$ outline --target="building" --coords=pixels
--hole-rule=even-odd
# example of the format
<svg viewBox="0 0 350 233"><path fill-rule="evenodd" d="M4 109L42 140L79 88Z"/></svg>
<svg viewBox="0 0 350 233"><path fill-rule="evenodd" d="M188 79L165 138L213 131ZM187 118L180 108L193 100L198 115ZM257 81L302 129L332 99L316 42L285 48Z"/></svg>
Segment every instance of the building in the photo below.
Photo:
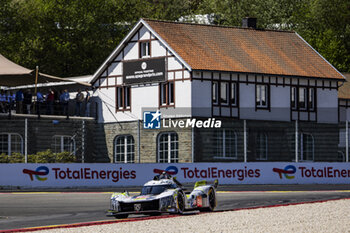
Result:
<svg viewBox="0 0 350 233"><path fill-rule="evenodd" d="M338 96L339 102L339 118L340 124L339 141L339 161L345 161L349 159L348 154L349 153L346 149L346 128L349 128L349 125L345 123L348 121L349 123L350 117L350 83L348 82L344 82L339 88ZM343 73L347 80L350 78L350 73ZM348 148L350 140L348 136L348 138Z"/></svg>
<svg viewBox="0 0 350 233"><path fill-rule="evenodd" d="M84 90L91 87L87 82L91 76L85 76L65 78L60 78L45 74L39 73L37 79L34 71L18 65L7 59L0 54L0 154L11 154L15 153L28 154L33 154L50 149L56 153L68 151L77 156L77 161L86 161L93 162L93 155L94 151L93 142L91 131L97 131L95 125L95 104L91 105L91 117L73 117L75 108L75 101L74 103L75 92L79 89ZM15 111L14 102L9 101L8 96L11 96L19 90L30 90L33 95L31 109L31 114L22 114ZM51 115L46 115L48 109L45 103L36 104L35 91L39 91L43 94L47 94L49 89L54 90L56 94L54 103L52 105L52 111ZM60 91L68 89L70 93L70 99L67 112L70 118L62 114L62 107L58 100ZM85 104L81 109L85 113ZM36 79L37 85L34 84Z"/></svg>
<svg viewBox="0 0 350 233"><path fill-rule="evenodd" d="M104 131L106 145L98 144L94 147L104 147L111 162L139 162L144 163L167 162L301 161L338 161L339 129L338 89L345 80L344 76L340 73L295 32L256 29L256 19L244 19L242 28L170 22L141 19L98 69L89 82L97 89L93 95L99 97L99 128ZM161 128L156 129L144 129L144 111L158 111L162 114ZM222 123L220 128L192 127L178 127L182 120L185 126L194 119L206 121L213 118Z"/></svg>

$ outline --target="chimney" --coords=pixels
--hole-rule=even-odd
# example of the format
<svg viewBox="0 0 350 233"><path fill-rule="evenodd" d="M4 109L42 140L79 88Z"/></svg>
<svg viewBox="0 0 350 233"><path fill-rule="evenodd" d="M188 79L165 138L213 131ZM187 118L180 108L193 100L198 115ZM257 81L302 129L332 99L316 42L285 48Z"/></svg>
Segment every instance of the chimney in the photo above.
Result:
<svg viewBox="0 0 350 233"><path fill-rule="evenodd" d="M243 18L242 21L242 27L245 28L251 28L256 29L257 19L258 18L247 17L245 18Z"/></svg>

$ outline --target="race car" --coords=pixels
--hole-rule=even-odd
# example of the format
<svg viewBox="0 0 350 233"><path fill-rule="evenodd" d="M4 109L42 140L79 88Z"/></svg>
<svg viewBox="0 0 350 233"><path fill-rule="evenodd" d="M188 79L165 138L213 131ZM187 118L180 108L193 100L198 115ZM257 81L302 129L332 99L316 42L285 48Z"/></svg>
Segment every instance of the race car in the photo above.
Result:
<svg viewBox="0 0 350 233"><path fill-rule="evenodd" d="M162 177L162 176L155 177L155 178L144 185L141 191L140 195L132 196L126 191L122 193L113 193L110 200L110 208L107 213L107 216L111 216L117 218L126 218L131 214L159 215L162 213L182 214L186 211L194 210L205 211L213 211L217 204L216 195L216 190L219 182L215 179L214 184L209 184L205 181L200 181L196 183L192 192L186 192L182 184L175 179L169 176Z"/></svg>

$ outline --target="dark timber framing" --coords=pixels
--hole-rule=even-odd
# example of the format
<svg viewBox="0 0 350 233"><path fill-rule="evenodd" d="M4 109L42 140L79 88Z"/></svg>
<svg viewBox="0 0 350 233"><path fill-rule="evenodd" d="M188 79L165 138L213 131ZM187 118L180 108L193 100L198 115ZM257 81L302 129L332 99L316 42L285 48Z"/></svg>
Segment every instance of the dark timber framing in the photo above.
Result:
<svg viewBox="0 0 350 233"><path fill-rule="evenodd" d="M271 95L272 87L285 86L290 86L290 98L291 96L291 88L296 87L296 96L298 97L299 87L306 87L307 91L306 110L297 109L293 109L290 102L290 121L294 120L293 115L300 121L300 113L307 112L307 121L317 121L317 88L329 88L329 90L338 89L338 79L310 77L296 76L273 74L256 73L212 70L188 70L182 63L180 68L168 70L168 59L176 56L171 53L167 47L165 48L166 52L165 56L156 57L152 57L152 41L160 41L149 31L149 38L142 38L138 29L131 37L132 39L124 43L120 53L114 55L111 62L108 63L101 73L101 76L94 81L93 86L98 81L98 88L115 88L116 92L116 111L131 111L132 86L138 86L149 85L149 83L145 83L129 86L130 90L130 96L128 97L130 101L130 108L122 109L118 108L118 93L117 89L121 87L124 92L125 86L122 82L122 74L112 75L110 68L112 64L121 63L125 60L125 50L128 45L137 45L138 53L138 59L131 59L127 61L137 61L145 58L149 59L156 58L164 58L166 65L165 71L166 79L165 85L169 85L170 82L173 83L174 94L174 103L170 103L169 99L169 93L166 94L166 105L162 105L161 87L163 83L158 83L159 97L159 101L158 108L162 108L175 107L175 83L179 81L183 82L187 80L200 80L201 82L210 81L212 86L214 81L218 83L217 90L218 103L212 103L213 88L211 86L211 110L212 116L226 117L236 119L240 119L240 84L255 84L255 111L266 110L271 111ZM267 85L267 103L267 107L258 107L256 101L256 91L257 85ZM228 82L228 90L226 94L228 98L228 104L221 104L221 82ZM145 57L141 57L141 44L144 42L149 42L149 56ZM314 110L309 110L309 89L314 88ZM235 85L235 94L236 104L232 105L232 85ZM227 74L230 78L226 79L221 78L223 74ZM190 73L189 77L185 78L185 71ZM198 72L200 76L193 77L194 72ZM223 116L224 108L230 111L227 113ZM168 80L169 74L172 73L173 78ZM204 73L209 73L211 77L205 77ZM339 99L339 107L343 107ZM348 107L348 100L346 100L346 107ZM306 82L301 85L301 81ZM294 113L298 113L296 117ZM165 89L168 92L169 88ZM237 78L232 77L235 75Z"/></svg>

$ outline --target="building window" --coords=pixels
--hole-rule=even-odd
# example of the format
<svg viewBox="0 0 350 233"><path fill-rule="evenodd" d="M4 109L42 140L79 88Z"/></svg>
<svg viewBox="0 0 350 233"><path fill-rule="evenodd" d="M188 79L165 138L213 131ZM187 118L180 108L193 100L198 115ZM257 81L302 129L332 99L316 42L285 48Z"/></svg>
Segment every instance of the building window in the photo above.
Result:
<svg viewBox="0 0 350 233"><path fill-rule="evenodd" d="M291 105L292 109L296 109L297 107L297 94L296 94L297 92L296 87L291 87Z"/></svg>
<svg viewBox="0 0 350 233"><path fill-rule="evenodd" d="M308 91L308 107L309 111L314 111L315 109L315 101L314 88L309 88Z"/></svg>
<svg viewBox="0 0 350 233"><path fill-rule="evenodd" d="M174 82L167 82L165 83L161 83L160 86L160 106L173 106L175 102L175 91Z"/></svg>
<svg viewBox="0 0 350 233"><path fill-rule="evenodd" d="M235 83L231 83L231 105L233 106L237 106L237 84Z"/></svg>
<svg viewBox="0 0 350 233"><path fill-rule="evenodd" d="M300 87L299 88L295 87L291 87L291 108L294 110L311 111L315 111L315 90L314 88Z"/></svg>
<svg viewBox="0 0 350 233"><path fill-rule="evenodd" d="M161 163L177 163L178 161L178 137L177 133L173 132L169 132L165 133L160 133L158 136L157 148L158 152L158 162Z"/></svg>
<svg viewBox="0 0 350 233"><path fill-rule="evenodd" d="M150 41L142 41L144 42L140 42L140 58L146 57L150 57L151 53L150 45Z"/></svg>
<svg viewBox="0 0 350 233"><path fill-rule="evenodd" d="M256 139L256 159L259 160L267 160L268 146L268 138L266 134L264 133L258 133Z"/></svg>
<svg viewBox="0 0 350 233"><path fill-rule="evenodd" d="M129 110L131 106L131 88L126 86L122 87L118 87L116 88L117 102L117 110Z"/></svg>
<svg viewBox="0 0 350 233"><path fill-rule="evenodd" d="M307 93L306 88L299 88L299 94L298 105L300 110L306 110L307 108L306 102L307 100Z"/></svg>
<svg viewBox="0 0 350 233"><path fill-rule="evenodd" d="M301 133L299 138L299 160L302 161L313 161L314 159L314 139L312 135L312 134L305 133Z"/></svg>
<svg viewBox="0 0 350 233"><path fill-rule="evenodd" d="M213 82L212 85L212 100L213 104L217 104L219 103L218 100L218 82Z"/></svg>
<svg viewBox="0 0 350 233"><path fill-rule="evenodd" d="M269 97L268 95L269 91L268 89L268 85L261 84L257 84L256 87L256 107L259 108L268 108L269 102Z"/></svg>
<svg viewBox="0 0 350 233"><path fill-rule="evenodd" d="M134 139L133 136L129 135L120 135L115 138L114 143L114 162L117 163L134 163L135 159L134 143Z"/></svg>
<svg viewBox="0 0 350 233"><path fill-rule="evenodd" d="M215 105L229 106L227 105L236 106L237 104L237 87L236 83L232 83L224 81L220 82L214 81L212 84L212 103Z"/></svg>
<svg viewBox="0 0 350 233"><path fill-rule="evenodd" d="M23 140L21 135L13 133L1 133L0 136L0 154L3 154L10 155L14 153L23 153Z"/></svg>
<svg viewBox="0 0 350 233"><path fill-rule="evenodd" d="M76 149L76 145L74 137L61 135L56 135L54 136L53 137L53 148L52 148L54 153L68 152L75 155Z"/></svg>
<svg viewBox="0 0 350 233"><path fill-rule="evenodd" d="M214 138L214 143L215 147L214 156L216 158L224 158L237 159L237 135L235 131L231 130L228 130L224 129L226 130L221 130L215 131Z"/></svg>
<svg viewBox="0 0 350 233"><path fill-rule="evenodd" d="M229 83L227 82L221 82L220 85L220 103L223 105L228 105L229 99Z"/></svg>

